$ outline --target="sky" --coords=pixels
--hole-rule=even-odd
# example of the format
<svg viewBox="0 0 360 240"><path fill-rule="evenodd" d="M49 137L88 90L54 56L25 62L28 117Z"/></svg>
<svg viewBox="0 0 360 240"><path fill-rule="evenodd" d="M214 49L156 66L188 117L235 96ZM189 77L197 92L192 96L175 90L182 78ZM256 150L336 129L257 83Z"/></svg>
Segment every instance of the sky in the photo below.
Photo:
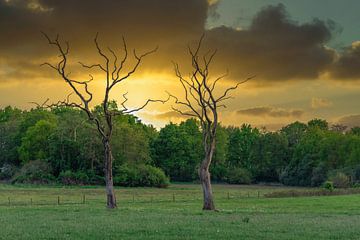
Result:
<svg viewBox="0 0 360 240"><path fill-rule="evenodd" d="M129 106L134 108L143 104L147 98L165 99L168 91L181 98L184 94L174 72L173 62L178 63L183 74L187 75L191 70L191 61L186 47L194 47L200 36L205 35L200 54L216 49L217 53L210 68L210 76L214 79L228 71L228 75L218 86L218 93L250 76L256 76L233 92L233 98L226 102L227 108L220 111L221 124L239 126L245 123L274 130L294 121L306 122L314 118L324 118L334 125L339 123L349 127L360 125L360 16L358 12L360 1L356 0L304 0L300 1L290 0L277 1L273 0L85 0L0 0L0 108L9 105L25 109L35 106L28 102L42 102L48 98L53 102L64 99L71 91L64 81L50 68L39 66L45 62L54 63L59 62L57 49L49 45L41 33L45 32L53 39L58 33L61 43L69 42L70 47L68 67L73 79L87 81L90 73L95 77L89 88L94 94L93 105L100 104L103 94L104 76L101 72L82 68L77 62L89 64L102 63L93 42L97 31L100 46L106 51L109 46L120 56L124 55L122 37L126 39L128 49L135 49L139 54L158 47L157 52L145 57L136 73L115 88L110 97L119 102L123 101L122 95L128 91ZM171 110L172 101L166 104L153 104L137 114L142 121L160 128L170 121L179 122L185 118ZM128 70L136 62L130 53L124 70ZM72 101L78 100L73 96Z"/></svg>

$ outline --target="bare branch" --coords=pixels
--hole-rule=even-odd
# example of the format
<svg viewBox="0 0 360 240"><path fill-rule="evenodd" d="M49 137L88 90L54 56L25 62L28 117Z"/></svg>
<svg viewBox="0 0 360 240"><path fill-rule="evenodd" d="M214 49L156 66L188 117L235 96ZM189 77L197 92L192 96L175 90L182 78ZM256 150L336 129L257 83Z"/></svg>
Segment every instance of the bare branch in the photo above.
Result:
<svg viewBox="0 0 360 240"><path fill-rule="evenodd" d="M130 110L123 111L125 112L123 113L130 114L136 112L137 112L143 109L150 103L152 103L159 102L163 104L167 102L167 100L168 102L170 97L167 97L169 98L164 100L156 99L149 99L140 107Z"/></svg>
<svg viewBox="0 0 360 240"><path fill-rule="evenodd" d="M227 95L229 92L234 90L238 88L239 85L243 84L256 77L255 75L250 77L249 77L243 81L239 82L234 86L226 89L222 96L221 96L216 100L217 102L223 100L224 100L225 97L227 97Z"/></svg>

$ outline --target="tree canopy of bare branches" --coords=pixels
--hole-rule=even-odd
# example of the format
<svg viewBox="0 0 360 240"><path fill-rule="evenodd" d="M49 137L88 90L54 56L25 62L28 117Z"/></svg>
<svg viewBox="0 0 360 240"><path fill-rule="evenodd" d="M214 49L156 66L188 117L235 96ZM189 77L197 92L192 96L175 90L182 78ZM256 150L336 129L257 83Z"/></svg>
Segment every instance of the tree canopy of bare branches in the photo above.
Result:
<svg viewBox="0 0 360 240"><path fill-rule="evenodd" d="M93 100L93 94L89 89L89 85L95 78L89 73L89 79L83 80L73 79L68 68L69 43L59 41L59 34L55 39L51 39L46 33L42 33L48 42L48 44L55 47L59 53L59 61L55 64L47 62L43 64L55 70L70 88L72 92L63 100L49 104L49 99L40 105L38 104L39 107L53 108L54 107L72 107L82 109L87 115L89 120L95 123L102 140L104 148L104 159L105 163L104 169L106 184L107 208L117 208L115 193L114 195L112 168L113 159L111 147L111 138L113 130L113 119L116 115L123 114L130 114L139 111L144 108L150 103L157 102L164 103L168 100L162 100L148 99L144 104L139 107L131 109L125 105L128 100L127 93L123 94L124 101L120 104L121 108L117 109L111 108L110 92L115 86L128 79L136 72L145 57L157 51L157 47L152 50L146 52L139 55L134 48L132 52L135 62L130 70L125 71L124 66L128 59L129 55L125 38L122 39L124 53L121 58L109 46L106 51L100 46L97 33L94 39L94 43L98 54L102 59L102 63L88 64L78 62L82 67L88 70L92 69L96 69L104 74L105 83L105 87L102 104L102 116L100 117L93 112L91 108L91 104ZM78 101L71 101L72 96L76 97Z"/></svg>
<svg viewBox="0 0 360 240"><path fill-rule="evenodd" d="M211 80L210 71L210 67L218 50L209 51L203 55L200 54L202 43L204 39L204 34L200 39L195 49L188 47L188 51L191 58L192 71L187 78L181 72L178 64L174 62L175 73L183 89L184 96L183 100L172 94L169 95L175 99L175 103L176 107L172 106L173 111L177 112L182 115L195 118L200 122L202 131L204 152L204 158L200 166L199 175L202 186L204 199L203 206L203 210L215 210L211 185L209 169L215 149L216 139L216 132L219 121L218 110L221 108L226 108L225 101L231 98L231 92L237 89L242 84L253 78L253 76L237 83L233 86L226 88L221 94L216 94L217 87L220 80L224 79L229 74L227 73Z"/></svg>

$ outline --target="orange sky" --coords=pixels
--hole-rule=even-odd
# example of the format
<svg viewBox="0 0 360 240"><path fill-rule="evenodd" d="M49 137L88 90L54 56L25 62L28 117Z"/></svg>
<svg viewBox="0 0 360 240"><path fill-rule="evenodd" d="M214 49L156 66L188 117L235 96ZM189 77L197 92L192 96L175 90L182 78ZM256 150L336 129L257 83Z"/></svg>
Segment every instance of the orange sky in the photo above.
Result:
<svg viewBox="0 0 360 240"><path fill-rule="evenodd" d="M11 105L23 108L31 108L30 101L41 102L49 97L53 102L63 98L70 92L68 86L50 69L38 66L43 62L57 62L57 50L49 45L39 32L44 31L54 38L56 33L61 33L61 40L68 40L70 44L69 66L73 77L80 80L87 80L89 72L77 64L79 60L91 64L100 61L93 43L94 34L99 31L99 43L105 48L110 45L119 55L123 54L121 40L121 36L125 36L129 49L136 48L139 53L159 46L158 51L144 60L136 74L112 91L112 98L121 102L123 92L129 92L129 106L135 107L140 105L148 98L166 98L166 90L180 96L182 92L173 70L172 61L178 62L184 74L189 71L190 58L187 53L187 45L194 46L194 42L205 32L203 52L209 49L218 49L214 64L211 69L214 78L229 70L229 75L219 86L220 90L255 74L256 78L241 86L234 94L235 98L227 102L228 108L221 111L221 122L226 125L238 125L249 123L274 129L293 121L307 121L313 118L324 118L333 123L339 122L349 126L360 125L360 51L359 36L353 36L352 44L339 47L332 46L331 41L338 33L339 26L328 20L312 20L301 22L295 22L288 12L286 5L273 5L258 9L246 27L226 26L217 26L215 20L220 21L225 10L232 1L212 1L211 5L205 0L164 0L158 1L136 0L109 1L104 5L98 0L89 0L85 5L82 1L18 0L0 0L0 28L2 33L0 39L0 107ZM153 104L137 115L144 121L160 127L170 121L180 121L181 117L170 111L172 103L164 104ZM92 72L96 78L90 87L95 94L94 104L100 103L104 79L100 73ZM126 68L130 68L134 61L130 61Z"/></svg>

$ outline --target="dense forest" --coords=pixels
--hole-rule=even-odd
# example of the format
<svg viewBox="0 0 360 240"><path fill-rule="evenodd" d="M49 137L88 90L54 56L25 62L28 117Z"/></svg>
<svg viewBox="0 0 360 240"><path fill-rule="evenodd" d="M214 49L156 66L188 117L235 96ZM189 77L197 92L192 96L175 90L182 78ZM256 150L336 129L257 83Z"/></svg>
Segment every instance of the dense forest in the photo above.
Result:
<svg viewBox="0 0 360 240"><path fill-rule="evenodd" d="M218 130L216 150L211 168L212 181L239 184L277 182L287 185L300 186L319 186L329 180L339 187L346 187L360 183L360 126L348 130L345 126L335 125L330 126L325 120L315 119L306 123L294 122L275 132L271 132L244 124L240 127L220 126ZM95 126L89 122L84 112L69 108L56 108L50 111L38 108L26 111L10 107L0 109L0 180L18 183L104 184L103 148ZM149 186L166 187L170 181L185 182L198 180L197 170L202 158L202 138L198 123L191 118L178 124L170 123L159 130L144 124L133 115L120 115L114 121L113 145L114 163L114 184L124 186ZM101 114L98 107L94 107L94 114Z"/></svg>

